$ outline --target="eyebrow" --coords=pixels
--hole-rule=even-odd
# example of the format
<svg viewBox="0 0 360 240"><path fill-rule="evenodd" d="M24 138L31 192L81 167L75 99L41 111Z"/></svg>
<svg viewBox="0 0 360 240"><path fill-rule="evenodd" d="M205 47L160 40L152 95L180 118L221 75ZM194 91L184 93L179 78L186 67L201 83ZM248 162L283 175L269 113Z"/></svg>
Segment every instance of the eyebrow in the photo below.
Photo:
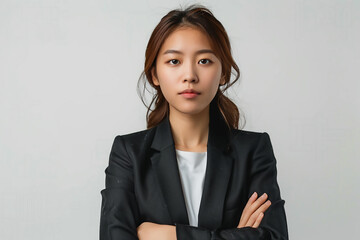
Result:
<svg viewBox="0 0 360 240"><path fill-rule="evenodd" d="M208 49L202 49L195 52L197 54L207 53L211 53L215 55L215 54L212 50ZM177 50L169 49L170 50L166 50L163 54L163 55L171 53L183 54L183 52Z"/></svg>

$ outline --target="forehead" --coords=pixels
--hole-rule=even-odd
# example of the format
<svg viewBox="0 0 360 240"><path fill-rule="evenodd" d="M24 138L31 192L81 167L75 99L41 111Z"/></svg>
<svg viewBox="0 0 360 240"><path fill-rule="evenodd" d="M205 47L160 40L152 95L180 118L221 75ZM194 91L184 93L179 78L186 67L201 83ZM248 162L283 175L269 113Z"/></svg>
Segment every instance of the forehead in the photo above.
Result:
<svg viewBox="0 0 360 240"><path fill-rule="evenodd" d="M167 50L172 49L181 51L185 52L189 52L196 51L200 49L212 49L210 40L206 34L200 30L192 27L180 27L173 31L165 40L160 50L160 55Z"/></svg>

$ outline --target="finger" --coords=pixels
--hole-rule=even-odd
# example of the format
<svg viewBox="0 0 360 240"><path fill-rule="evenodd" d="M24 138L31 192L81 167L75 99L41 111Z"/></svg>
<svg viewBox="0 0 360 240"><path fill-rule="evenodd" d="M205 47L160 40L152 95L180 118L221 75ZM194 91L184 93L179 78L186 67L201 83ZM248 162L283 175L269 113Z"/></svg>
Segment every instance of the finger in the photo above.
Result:
<svg viewBox="0 0 360 240"><path fill-rule="evenodd" d="M245 207L246 208L250 206L257 198L257 192L254 192L250 198L249 199Z"/></svg>
<svg viewBox="0 0 360 240"><path fill-rule="evenodd" d="M244 211L245 211L250 208L250 206L254 203L257 198L258 197L257 192L254 192L250 197L246 205L245 204Z"/></svg>
<svg viewBox="0 0 360 240"><path fill-rule="evenodd" d="M265 193L254 202L252 198L253 196L249 199L248 203L245 207L239 223L239 227L242 227L246 225L250 219L253 213L265 202L267 198L268 197L266 193ZM255 222L256 218L251 221L252 223Z"/></svg>
<svg viewBox="0 0 360 240"><path fill-rule="evenodd" d="M264 213L261 212L258 216L255 222L252 227L255 228L257 228L260 224L263 218L264 214Z"/></svg>
<svg viewBox="0 0 360 240"><path fill-rule="evenodd" d="M263 213L271 206L271 202L272 201L268 200L260 206L253 214L256 216L258 216L261 212Z"/></svg>
<svg viewBox="0 0 360 240"><path fill-rule="evenodd" d="M246 226L251 226L256 222L257 218L258 217L260 213L264 213L270 206L271 205L271 201L269 200L264 203L252 214L247 223Z"/></svg>
<svg viewBox="0 0 360 240"><path fill-rule="evenodd" d="M238 226L238 228L245 226L245 224L248 220L248 217L250 217L250 214L247 213L249 208L250 208L251 204L256 200L257 196L257 192L254 192L250 198L249 199L246 205L243 210L243 212L240 219Z"/></svg>
<svg viewBox="0 0 360 240"><path fill-rule="evenodd" d="M249 209L250 209L251 214L255 212L266 200L268 197L269 196L265 193L262 195L252 204L251 205Z"/></svg>

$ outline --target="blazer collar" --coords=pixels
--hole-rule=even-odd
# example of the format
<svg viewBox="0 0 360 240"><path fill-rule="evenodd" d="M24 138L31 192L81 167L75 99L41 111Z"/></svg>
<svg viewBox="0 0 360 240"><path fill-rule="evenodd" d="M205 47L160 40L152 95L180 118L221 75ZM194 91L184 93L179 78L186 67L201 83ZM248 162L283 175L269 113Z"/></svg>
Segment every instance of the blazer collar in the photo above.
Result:
<svg viewBox="0 0 360 240"><path fill-rule="evenodd" d="M210 109L209 131L207 149L207 164L204 185L198 218L198 226L210 229L215 229L221 227L225 196L231 172L233 160L228 153L230 152L230 140L231 134L218 108L211 104ZM153 166L168 210L173 223L189 224L187 213L176 156L175 147L168 115L160 124L156 126L155 133L151 148L157 151L150 157Z"/></svg>
<svg viewBox="0 0 360 240"><path fill-rule="evenodd" d="M225 121L220 111L215 105L215 101L213 100L210 105L209 133L208 138L208 145L216 148L220 151L226 151L226 152L230 151L231 131L227 126ZM174 146L174 142L172 134L171 127L168 115L156 126L155 135L152 143L151 148L160 151L170 146Z"/></svg>

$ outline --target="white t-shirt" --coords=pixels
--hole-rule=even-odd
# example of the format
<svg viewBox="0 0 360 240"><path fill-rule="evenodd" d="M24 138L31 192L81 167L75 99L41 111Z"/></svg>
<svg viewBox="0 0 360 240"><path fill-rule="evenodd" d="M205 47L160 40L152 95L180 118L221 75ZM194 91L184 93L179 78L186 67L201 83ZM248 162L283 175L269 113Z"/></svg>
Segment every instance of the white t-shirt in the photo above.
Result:
<svg viewBox="0 0 360 240"><path fill-rule="evenodd" d="M197 227L198 225L198 216L201 199L203 190L207 160L207 152L191 152L179 150L176 150L177 161L180 173L182 188L184 194L187 211L189 219L189 225Z"/></svg>

